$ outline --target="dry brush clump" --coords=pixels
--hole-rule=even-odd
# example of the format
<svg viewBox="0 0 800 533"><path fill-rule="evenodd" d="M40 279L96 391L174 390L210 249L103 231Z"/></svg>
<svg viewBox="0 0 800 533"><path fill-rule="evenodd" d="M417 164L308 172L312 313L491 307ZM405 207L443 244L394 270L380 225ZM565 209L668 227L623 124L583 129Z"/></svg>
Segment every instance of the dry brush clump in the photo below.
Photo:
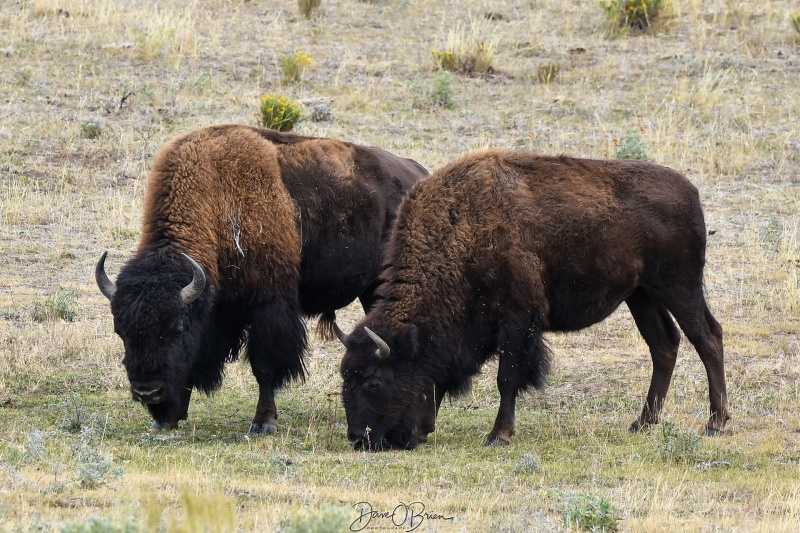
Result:
<svg viewBox="0 0 800 533"><path fill-rule="evenodd" d="M485 21L470 19L469 27L465 28L460 24L449 31L443 49L434 49L431 53L436 68L472 76L482 76L493 73L496 69L494 63L496 50L501 38L499 34L491 29Z"/></svg>

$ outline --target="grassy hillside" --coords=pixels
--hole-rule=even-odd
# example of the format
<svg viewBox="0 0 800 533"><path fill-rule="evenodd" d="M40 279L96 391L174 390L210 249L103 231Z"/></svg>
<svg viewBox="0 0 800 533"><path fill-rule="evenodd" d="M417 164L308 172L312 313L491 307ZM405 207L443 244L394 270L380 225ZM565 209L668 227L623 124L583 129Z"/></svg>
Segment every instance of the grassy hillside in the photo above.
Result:
<svg viewBox="0 0 800 533"><path fill-rule="evenodd" d="M648 31L631 31L608 20L606 3L541 0L323 0L311 19L301 15L298 2L253 0L147 2L75 0L0 0L0 531L196 531L203 522L210 531L304 531L310 520L345 532L368 502L377 513L420 501L432 515L419 523L419 506L397 508L409 518L403 528L380 516L354 525L418 531L559 531L585 523L632 531L797 531L800 527L800 106L800 33L791 23L796 1L664 0ZM724 328L731 421L725 437L697 439L708 410L706 374L694 350L684 338L662 426L636 436L626 432L645 396L651 371L647 349L624 306L606 322L574 335L549 335L555 365L547 388L520 400L515 441L505 449L481 446L500 404L491 363L465 397L444 403L437 431L428 444L413 452L364 453L351 450L339 396L341 345L314 340L308 353L310 376L279 394L280 428L273 438L246 435L258 393L247 363L230 364L221 392L193 398L188 420L176 431L154 432L145 409L131 401L107 302L93 282L93 265L106 248L111 278L136 247L146 175L157 147L179 133L217 123L257 124L259 98L268 93L329 102L331 119L299 122L296 132L372 144L417 160L431 170L472 149L495 147L592 157L641 156L684 172L700 189L710 231L706 283L709 305ZM294 79L288 63L302 51L314 62ZM347 332L362 314L358 305L339 314ZM436 72L438 63L471 72Z"/></svg>

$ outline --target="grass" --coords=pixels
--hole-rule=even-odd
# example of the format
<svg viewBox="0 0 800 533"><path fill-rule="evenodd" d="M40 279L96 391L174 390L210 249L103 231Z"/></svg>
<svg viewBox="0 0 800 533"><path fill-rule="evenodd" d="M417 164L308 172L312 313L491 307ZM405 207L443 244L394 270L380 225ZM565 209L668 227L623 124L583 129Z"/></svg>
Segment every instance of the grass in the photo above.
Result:
<svg viewBox="0 0 800 533"><path fill-rule="evenodd" d="M564 528L565 495L603 499L628 531L795 531L799 529L800 399L800 282L800 134L793 32L786 18L797 6L787 0L759 3L722 0L675 2L667 30L609 36L597 4L541 1L531 10L507 0L492 3L492 20L478 0L468 0L458 11L435 1L324 3L322 15L306 21L293 0L274 2L115 3L90 0L34 0L7 4L0 15L0 167L0 531L188 531L200 521L222 530L261 531L325 521L331 508L355 521L359 501L388 513L401 503L422 502L432 515L416 531L557 531ZM470 150L493 147L615 159L624 132L639 131L648 160L683 171L699 188L709 231L705 287L711 308L724 328L728 385L733 418L728 436L701 438L689 462L662 458L666 424L632 436L626 429L641 408L650 376L650 359L625 306L603 323L575 334L549 335L555 363L548 387L519 399L517 434L506 449L481 446L498 408L494 363L489 363L466 396L445 403L431 442L412 453L364 454L348 447L339 390L340 345L313 340L308 354L309 378L279 393L280 429L273 438L246 435L258 392L247 363L229 364L223 389L210 397L194 395L187 420L178 431L151 432L146 410L131 401L107 302L93 284L93 266L103 249L110 249L109 271L115 273L136 247L147 171L159 146L179 133L214 123L258 123L260 96L286 91L280 59L301 49L314 58L315 68L292 87L292 99L324 98L331 106L331 121L298 121L295 131L379 146L434 168ZM707 416L707 385L702 363L684 338L663 416L673 433L697 436ZM490 76L452 75L452 95L442 77L439 94L453 96L454 107L435 104L431 49L444 48L453 29L493 45ZM35 321L33 309L49 300L75 314ZM537 83L537 71L545 62L561 66L553 83ZM338 314L348 332L362 313L356 304ZM415 108L409 81L422 79L423 102ZM101 124L100 136L82 131L81 124Z"/></svg>

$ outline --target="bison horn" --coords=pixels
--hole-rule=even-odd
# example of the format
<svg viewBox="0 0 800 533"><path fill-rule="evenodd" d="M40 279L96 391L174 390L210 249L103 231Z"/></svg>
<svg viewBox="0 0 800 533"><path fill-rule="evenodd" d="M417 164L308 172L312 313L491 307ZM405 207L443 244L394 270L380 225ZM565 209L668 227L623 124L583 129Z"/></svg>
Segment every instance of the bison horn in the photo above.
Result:
<svg viewBox="0 0 800 533"><path fill-rule="evenodd" d="M205 287L206 281L205 275L201 267L190 257L184 253L183 255L188 261L192 267L193 273L193 279L188 285L181 289L180 295L184 304L189 305L201 295Z"/></svg>
<svg viewBox="0 0 800 533"><path fill-rule="evenodd" d="M335 321L331 322L331 326L336 336L344 346L346 339L347 335L342 331L336 323Z"/></svg>
<svg viewBox="0 0 800 533"><path fill-rule="evenodd" d="M387 343L382 339L375 333L367 327L364 327L364 330L367 334L375 343L378 347L377 353L378 359L383 360L388 359L390 353L390 349Z"/></svg>
<svg viewBox="0 0 800 533"><path fill-rule="evenodd" d="M95 272L95 280L101 292L108 300L112 299L116 291L116 286L108 277L104 268L104 263L108 252L104 251L96 265Z"/></svg>

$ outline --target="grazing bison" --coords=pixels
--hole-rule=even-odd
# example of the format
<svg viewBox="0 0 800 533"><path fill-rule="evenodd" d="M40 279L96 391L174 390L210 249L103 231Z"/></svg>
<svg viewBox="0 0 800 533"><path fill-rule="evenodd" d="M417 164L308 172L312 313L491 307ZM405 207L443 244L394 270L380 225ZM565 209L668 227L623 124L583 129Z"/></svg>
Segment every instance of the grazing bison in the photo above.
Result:
<svg viewBox="0 0 800 533"><path fill-rule="evenodd" d="M445 393L462 393L486 360L499 356L497 383L501 397L497 418L486 444L507 444L515 431L515 401L518 393L531 386L541 388L549 368L549 352L541 337L544 331L575 331L602 321L625 301L650 349L654 370L644 409L629 429L633 431L657 422L675 364L680 337L670 313L697 350L708 374L711 411L706 430L710 435L724 428L728 415L721 329L708 309L703 292L706 231L697 189L679 173L650 163L629 161L599 161L492 151L466 156L448 165L417 185L401 205L387 249L387 267L377 292L382 297L349 336L334 328L347 350L341 365L349 438L358 448L413 448L434 429L436 412Z"/></svg>
<svg viewBox="0 0 800 533"><path fill-rule="evenodd" d="M124 362L134 399L146 405L155 421L153 427L172 428L186 418L192 387L207 393L220 387L225 362L235 359L244 345L259 388L259 398L250 431L272 433L277 429L274 391L289 379L303 377L306 336L303 315L320 315L321 328L330 330L336 311L358 297L366 310L373 304L375 283L382 264L381 249L403 195L428 172L419 164L375 148L236 125L224 125L198 130L173 140L158 153L147 181L142 233L135 256L124 265L114 285L105 274L103 252L94 272L101 291L110 300L116 333L124 340Z"/></svg>

